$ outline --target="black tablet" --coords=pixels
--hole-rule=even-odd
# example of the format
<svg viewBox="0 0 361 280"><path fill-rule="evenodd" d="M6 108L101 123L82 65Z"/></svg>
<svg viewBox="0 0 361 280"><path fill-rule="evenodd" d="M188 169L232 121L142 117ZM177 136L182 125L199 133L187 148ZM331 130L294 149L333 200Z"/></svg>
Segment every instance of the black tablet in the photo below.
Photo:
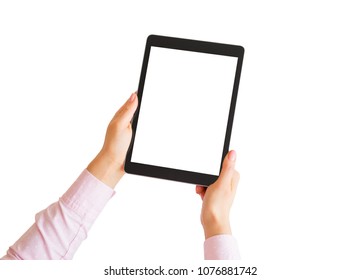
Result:
<svg viewBox="0 0 361 280"><path fill-rule="evenodd" d="M228 152L244 53L244 48L240 46L153 35L150 35L147 40L138 89L138 95L139 105L132 122L133 136L127 155L125 163L125 171L129 173L207 186L211 184L218 178L222 165L223 159Z"/></svg>

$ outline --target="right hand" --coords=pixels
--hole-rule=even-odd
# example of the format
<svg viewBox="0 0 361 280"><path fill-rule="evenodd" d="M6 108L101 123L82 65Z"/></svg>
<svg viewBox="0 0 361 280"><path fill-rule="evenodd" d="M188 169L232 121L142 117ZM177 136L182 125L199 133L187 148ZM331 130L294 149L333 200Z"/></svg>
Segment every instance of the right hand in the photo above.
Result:
<svg viewBox="0 0 361 280"><path fill-rule="evenodd" d="M206 239L213 236L223 234L231 234L231 229L229 217L230 211L235 195L240 175L235 169L236 155L235 151L230 151L225 157L220 175L216 182L211 185L207 188L199 185L196 186L196 193L199 194L203 201L201 216L201 222L204 229L205 237Z"/></svg>

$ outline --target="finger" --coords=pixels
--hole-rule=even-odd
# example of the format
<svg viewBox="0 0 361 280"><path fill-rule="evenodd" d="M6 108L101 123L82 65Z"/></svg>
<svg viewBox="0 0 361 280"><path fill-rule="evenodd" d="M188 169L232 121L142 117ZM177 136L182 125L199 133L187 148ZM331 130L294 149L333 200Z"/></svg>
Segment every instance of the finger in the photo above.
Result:
<svg viewBox="0 0 361 280"><path fill-rule="evenodd" d="M200 194L201 199L203 200L206 190L206 188L204 186L198 185L196 187L196 192L199 196Z"/></svg>
<svg viewBox="0 0 361 280"><path fill-rule="evenodd" d="M114 117L114 119L119 119L123 125L128 125L132 119L135 112L137 108L138 104L138 100L137 95L136 93L132 93L128 100L126 102L117 112Z"/></svg>
<svg viewBox="0 0 361 280"><path fill-rule="evenodd" d="M235 165L236 161L236 152L233 150L231 150L226 156L224 159L221 172L219 177L219 181L220 180L226 183L231 183L234 172Z"/></svg>

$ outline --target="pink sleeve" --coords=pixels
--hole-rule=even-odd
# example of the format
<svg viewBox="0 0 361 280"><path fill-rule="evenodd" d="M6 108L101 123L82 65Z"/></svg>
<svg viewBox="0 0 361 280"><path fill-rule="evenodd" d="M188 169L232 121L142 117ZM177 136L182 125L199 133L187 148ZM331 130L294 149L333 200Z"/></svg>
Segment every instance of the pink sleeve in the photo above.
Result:
<svg viewBox="0 0 361 280"><path fill-rule="evenodd" d="M225 235L219 235L213 236L205 240L204 245L204 256L205 260L239 260L240 256L237 243L235 239L232 235L228 235L224 234Z"/></svg>
<svg viewBox="0 0 361 280"><path fill-rule="evenodd" d="M13 259L43 259L41 260L52 259L58 260L67 259L71 259L83 240L87 238L87 233L97 217L114 193L114 191L96 178L85 169L79 177L67 191L58 201L39 213L35 217L35 222L28 230L14 245L10 247L6 255L2 259L8 260Z"/></svg>

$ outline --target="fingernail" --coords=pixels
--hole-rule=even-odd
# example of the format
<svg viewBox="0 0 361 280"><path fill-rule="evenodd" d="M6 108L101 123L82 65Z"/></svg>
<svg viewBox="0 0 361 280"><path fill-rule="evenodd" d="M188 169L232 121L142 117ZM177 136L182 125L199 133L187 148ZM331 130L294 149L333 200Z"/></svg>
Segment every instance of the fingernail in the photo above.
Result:
<svg viewBox="0 0 361 280"><path fill-rule="evenodd" d="M231 161L235 161L236 159L236 153L233 149L232 151L230 151L228 156Z"/></svg>
<svg viewBox="0 0 361 280"><path fill-rule="evenodd" d="M135 93L132 93L129 99L130 102L133 102L134 101L136 96L135 97Z"/></svg>

